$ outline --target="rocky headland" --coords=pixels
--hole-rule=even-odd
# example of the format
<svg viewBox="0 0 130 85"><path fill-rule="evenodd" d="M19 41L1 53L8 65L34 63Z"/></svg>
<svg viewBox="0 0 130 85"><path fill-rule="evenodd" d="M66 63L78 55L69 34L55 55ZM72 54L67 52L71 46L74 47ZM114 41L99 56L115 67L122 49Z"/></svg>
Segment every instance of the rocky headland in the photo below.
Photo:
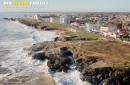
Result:
<svg viewBox="0 0 130 85"><path fill-rule="evenodd" d="M82 75L81 79L82 81L86 81L92 84L111 85L130 85L130 68L128 63L126 64L129 60L127 61L124 60L129 59L129 54L126 55L128 56L124 56L124 53L127 53L127 51L123 53L115 54L117 53L124 50L118 48L113 48L115 45L115 42L107 41L101 41L85 42L64 42L46 41L48 42L37 43L39 44L34 44L32 47L25 49L28 53L28 55L32 55L32 59L37 59L43 61L46 59L48 60L47 65L50 69L50 70L58 72L66 72L66 74L69 69L70 65L74 63L76 66L76 68L75 69L79 71ZM119 46L123 47L128 50L129 48L126 46L119 43L116 43L117 44L116 46ZM108 50L109 50L110 53L108 55ZM122 58L119 56L120 55L124 58ZM97 45L93 46L95 45L93 44L99 44ZM98 51L102 50L102 52L100 52ZM115 57L114 55L119 55ZM100 45L103 44L102 46ZM107 48L111 48L109 49ZM99 47L101 48L98 48ZM117 50L118 49L120 50Z"/></svg>

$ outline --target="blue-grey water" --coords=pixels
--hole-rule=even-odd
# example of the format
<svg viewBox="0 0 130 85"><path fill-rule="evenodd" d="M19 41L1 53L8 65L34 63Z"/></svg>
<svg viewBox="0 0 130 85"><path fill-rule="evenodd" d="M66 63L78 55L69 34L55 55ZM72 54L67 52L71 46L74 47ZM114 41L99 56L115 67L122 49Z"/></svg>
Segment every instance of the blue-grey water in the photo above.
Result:
<svg viewBox="0 0 130 85"><path fill-rule="evenodd" d="M25 15L33 15L36 13L0 13L0 60L1 60L6 57L7 57L8 53L15 51L18 49L20 49L22 47L31 46L28 44L31 44L35 42L40 42L38 41L42 40L39 33L36 32L36 29L35 31L26 26L22 24L17 21L13 21L3 20L3 18L20 18L24 16Z"/></svg>
<svg viewBox="0 0 130 85"><path fill-rule="evenodd" d="M24 40L32 36L29 35L29 33L27 30L27 27L23 25L19 24L21 23L11 21L3 20L3 18L17 18L22 17L26 14L22 13L0 13L0 58L1 60L6 57L7 54L12 51L16 49L18 49L18 45L22 44L24 42L20 42L20 40ZM24 43L31 43L28 41L26 42ZM32 15L31 13L30 15Z"/></svg>

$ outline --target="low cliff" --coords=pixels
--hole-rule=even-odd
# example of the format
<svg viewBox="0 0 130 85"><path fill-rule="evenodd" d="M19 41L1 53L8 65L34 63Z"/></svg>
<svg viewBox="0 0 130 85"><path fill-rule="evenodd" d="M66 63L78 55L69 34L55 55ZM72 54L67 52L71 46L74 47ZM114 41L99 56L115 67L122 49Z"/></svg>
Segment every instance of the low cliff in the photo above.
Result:
<svg viewBox="0 0 130 85"><path fill-rule="evenodd" d="M25 49L29 53L27 54L32 55L32 59L34 59L43 60L48 59L48 60L47 64L50 69L50 70L60 72L66 72L71 68L69 68L72 63L73 65L73 61L70 59L72 58L76 67L75 69L79 71L82 75L81 80L89 82L93 84L113 85L130 85L130 67L129 60L130 55L129 52L130 48L128 46L118 43L109 41L105 41L81 42L58 42L48 41L50 42L46 42L35 44L32 47Z"/></svg>

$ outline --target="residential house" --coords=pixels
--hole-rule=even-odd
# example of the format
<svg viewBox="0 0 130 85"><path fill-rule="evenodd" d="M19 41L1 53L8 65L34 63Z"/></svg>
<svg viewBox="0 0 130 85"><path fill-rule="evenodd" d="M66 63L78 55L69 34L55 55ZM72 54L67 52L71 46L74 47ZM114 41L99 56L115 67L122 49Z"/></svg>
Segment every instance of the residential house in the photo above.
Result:
<svg viewBox="0 0 130 85"><path fill-rule="evenodd" d="M111 34L107 31L104 31L100 34L105 37L109 37L110 35Z"/></svg>
<svg viewBox="0 0 130 85"><path fill-rule="evenodd" d="M73 22L72 21L71 26L79 26L79 23L77 22Z"/></svg>
<svg viewBox="0 0 130 85"><path fill-rule="evenodd" d="M85 24L81 24L80 23L79 28L85 28Z"/></svg>
<svg viewBox="0 0 130 85"><path fill-rule="evenodd" d="M100 28L93 28L92 31L95 32L100 32Z"/></svg>

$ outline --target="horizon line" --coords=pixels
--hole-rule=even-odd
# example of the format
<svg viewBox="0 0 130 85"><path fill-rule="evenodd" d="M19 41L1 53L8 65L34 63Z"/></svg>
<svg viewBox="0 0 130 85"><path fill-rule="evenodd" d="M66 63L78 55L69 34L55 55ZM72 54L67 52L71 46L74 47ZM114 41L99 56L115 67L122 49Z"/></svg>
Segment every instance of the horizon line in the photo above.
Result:
<svg viewBox="0 0 130 85"><path fill-rule="evenodd" d="M130 12L59 12L61 11L57 12L53 12L55 11L51 12L44 12L38 11L40 12L36 11L32 12L28 12L24 11L26 12L13 12L16 13L130 13ZM0 12L0 13L4 13L5 12ZM10 13L11 13L11 12L10 11Z"/></svg>

